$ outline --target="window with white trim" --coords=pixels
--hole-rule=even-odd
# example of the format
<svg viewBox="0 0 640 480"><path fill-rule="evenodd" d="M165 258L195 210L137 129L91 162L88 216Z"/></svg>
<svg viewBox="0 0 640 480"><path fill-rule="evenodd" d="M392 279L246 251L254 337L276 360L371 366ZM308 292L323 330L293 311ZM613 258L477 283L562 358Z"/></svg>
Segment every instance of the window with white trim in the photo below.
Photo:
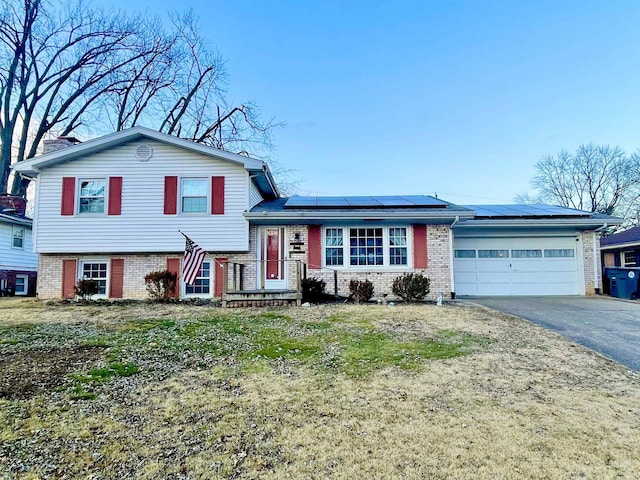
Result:
<svg viewBox="0 0 640 480"><path fill-rule="evenodd" d="M623 252L623 266L626 267L633 267L637 266L637 263L635 251L627 251Z"/></svg>
<svg viewBox="0 0 640 480"><path fill-rule="evenodd" d="M97 295L106 296L107 292L107 281L108 277L107 273L108 269L108 263L105 261L82 261L80 268L81 275L83 280L95 280L98 284L99 289Z"/></svg>
<svg viewBox="0 0 640 480"><path fill-rule="evenodd" d="M209 197L209 180L205 178L181 178L181 199L180 197L181 212L186 213L208 213Z"/></svg>
<svg viewBox="0 0 640 480"><path fill-rule="evenodd" d="M79 191L78 196L79 200L78 205L78 213L105 213L105 205L106 179L81 179L79 182Z"/></svg>
<svg viewBox="0 0 640 480"><path fill-rule="evenodd" d="M18 296L23 296L28 294L28 275L16 275L14 293Z"/></svg>
<svg viewBox="0 0 640 480"><path fill-rule="evenodd" d="M212 272L212 262L208 260L204 260L202 266L197 275L195 282L190 285L185 283L185 295L190 296L211 296Z"/></svg>
<svg viewBox="0 0 640 480"><path fill-rule="evenodd" d="M404 266L408 265L407 240L407 228L389 228L389 256L391 265L400 265Z"/></svg>
<svg viewBox="0 0 640 480"><path fill-rule="evenodd" d="M12 248L17 249L23 249L24 247L25 227L14 225L12 233Z"/></svg>
<svg viewBox="0 0 640 480"><path fill-rule="evenodd" d="M328 227L324 229L323 241L324 265L328 267L350 267L354 268L367 267L409 267L410 253L410 245L407 227Z"/></svg>
<svg viewBox="0 0 640 480"><path fill-rule="evenodd" d="M476 252L475 250L467 249L458 249L454 251L454 257L457 258L476 258Z"/></svg>
<svg viewBox="0 0 640 480"><path fill-rule="evenodd" d="M571 258L575 257L575 249L545 249L544 254L545 258Z"/></svg>
<svg viewBox="0 0 640 480"><path fill-rule="evenodd" d="M327 266L341 266L344 262L344 253L343 228L327 228L325 231L325 262Z"/></svg>

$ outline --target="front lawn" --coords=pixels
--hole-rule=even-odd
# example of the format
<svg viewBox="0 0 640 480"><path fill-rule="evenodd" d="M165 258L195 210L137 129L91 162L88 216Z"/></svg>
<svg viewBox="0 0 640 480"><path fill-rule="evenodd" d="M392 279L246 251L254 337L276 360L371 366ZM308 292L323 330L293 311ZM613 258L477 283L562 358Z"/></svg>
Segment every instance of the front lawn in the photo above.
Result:
<svg viewBox="0 0 640 480"><path fill-rule="evenodd" d="M362 478L504 479L521 478L637 478L640 467L640 388L638 376L595 354L528 323L481 308L453 306L322 306L307 308L228 310L206 307L138 303L106 306L47 304L33 300L0 300L0 478L293 478L343 479Z"/></svg>

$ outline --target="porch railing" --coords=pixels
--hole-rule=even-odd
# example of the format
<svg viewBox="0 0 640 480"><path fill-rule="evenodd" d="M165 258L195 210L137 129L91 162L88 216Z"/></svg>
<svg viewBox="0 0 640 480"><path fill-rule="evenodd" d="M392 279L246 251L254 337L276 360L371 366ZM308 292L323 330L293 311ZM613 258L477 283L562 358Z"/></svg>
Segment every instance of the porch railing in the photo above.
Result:
<svg viewBox="0 0 640 480"><path fill-rule="evenodd" d="M267 271L268 264L272 262L280 264L281 272L286 282L288 280L285 269L288 269L289 262L295 262L295 293L302 293L302 284L303 274L306 278L306 264L300 260L288 259L282 259L280 260L256 260L256 274L259 275L259 283L258 290L262 291L266 291ZM222 261L223 275L223 284L222 293L245 291L245 277L247 265L243 263L228 261ZM284 289L289 290L287 283Z"/></svg>

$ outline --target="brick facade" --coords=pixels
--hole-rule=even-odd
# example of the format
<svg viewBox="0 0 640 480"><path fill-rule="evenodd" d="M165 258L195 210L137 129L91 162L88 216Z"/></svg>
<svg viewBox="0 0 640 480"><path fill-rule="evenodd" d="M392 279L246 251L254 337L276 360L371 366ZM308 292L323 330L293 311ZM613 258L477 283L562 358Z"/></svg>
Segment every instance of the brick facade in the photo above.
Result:
<svg viewBox="0 0 640 480"><path fill-rule="evenodd" d="M337 270L338 295L349 296L349 282L354 279L361 280L367 279L373 283L376 297L391 293L394 278L407 272L419 272L431 279L431 291L428 298L435 298L439 292L447 299L451 294L451 256L450 243L451 231L448 225L428 225L427 230L427 267L423 269L403 268L395 270L378 268L365 271L345 268ZM182 252L161 254L96 255L92 256L75 254L40 254L39 261L37 287L38 296L44 299L61 297L62 283L62 259L83 260L95 259L104 260L124 258L123 298L140 299L148 298L143 276L152 271L165 269L167 258L182 257ZM287 272L287 287L292 290L296 289L299 268L300 276L315 277L325 280L327 293L334 294L335 274L332 268L308 269L308 230L306 225L290 225L285 228L286 234L285 245ZM225 257L229 260L228 282L229 290L233 285L233 264L243 264L243 290L259 289L257 251L259 241L258 234L260 226L251 225L250 230L249 252L243 253L211 252L207 258ZM602 274L599 260L599 244L592 231L582 233L585 294L590 295L596 294L596 288L601 289ZM597 268L597 279L594 283L594 260ZM222 268L214 262L214 268Z"/></svg>
<svg viewBox="0 0 640 480"><path fill-rule="evenodd" d="M583 264L585 284L585 295L593 295L597 292L602 292L602 272L600 258L600 252L599 237L592 231L584 231L581 236L583 251ZM595 263L595 273L594 270L594 261Z"/></svg>

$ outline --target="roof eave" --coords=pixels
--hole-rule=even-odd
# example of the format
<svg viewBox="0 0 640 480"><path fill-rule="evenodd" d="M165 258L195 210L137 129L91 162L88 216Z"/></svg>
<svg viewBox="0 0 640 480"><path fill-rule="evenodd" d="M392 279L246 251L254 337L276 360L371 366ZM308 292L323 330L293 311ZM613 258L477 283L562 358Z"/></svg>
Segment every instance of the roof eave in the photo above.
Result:
<svg viewBox="0 0 640 480"><path fill-rule="evenodd" d="M456 225L456 228L496 227L511 227L515 228L520 227L526 228L535 227L572 227L582 229L598 228L604 226L619 225L623 223L623 219L613 218L607 219L599 219L595 218L583 219L525 219L476 219L461 221Z"/></svg>
<svg viewBox="0 0 640 480"><path fill-rule="evenodd" d="M425 220L440 220L453 222L456 218L467 217L472 217L471 213L466 211L434 212L428 215L418 214L409 210L406 212L386 212L379 210L371 212L338 212L334 211L318 212L289 212L281 211L273 212L265 211L245 212L244 215L248 220L258 220L262 219L275 220L299 220L303 219L312 221L323 220L352 220L356 219L369 220L406 219Z"/></svg>
<svg viewBox="0 0 640 480"><path fill-rule="evenodd" d="M616 244L611 244L601 245L600 249L603 250L608 250L623 249L635 247L640 247L640 241L636 240L634 241L627 242Z"/></svg>

